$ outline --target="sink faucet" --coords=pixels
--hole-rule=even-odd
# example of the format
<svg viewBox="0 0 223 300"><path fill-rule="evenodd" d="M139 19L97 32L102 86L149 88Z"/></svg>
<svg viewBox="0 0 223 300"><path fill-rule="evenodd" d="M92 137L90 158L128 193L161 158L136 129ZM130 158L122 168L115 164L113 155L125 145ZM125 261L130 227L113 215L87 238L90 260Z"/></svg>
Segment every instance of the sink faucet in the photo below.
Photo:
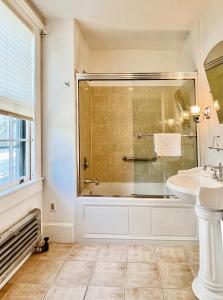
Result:
<svg viewBox="0 0 223 300"><path fill-rule="evenodd" d="M207 170L207 168L211 168L212 171L214 171L213 178L214 179L215 179L220 182L223 182L223 167L222 163L218 163L220 164L217 166L210 165L206 165L202 168L205 170Z"/></svg>
<svg viewBox="0 0 223 300"><path fill-rule="evenodd" d="M95 185L99 185L99 180L97 179L93 180L95 179L89 179L85 178L82 182L85 184L95 183Z"/></svg>

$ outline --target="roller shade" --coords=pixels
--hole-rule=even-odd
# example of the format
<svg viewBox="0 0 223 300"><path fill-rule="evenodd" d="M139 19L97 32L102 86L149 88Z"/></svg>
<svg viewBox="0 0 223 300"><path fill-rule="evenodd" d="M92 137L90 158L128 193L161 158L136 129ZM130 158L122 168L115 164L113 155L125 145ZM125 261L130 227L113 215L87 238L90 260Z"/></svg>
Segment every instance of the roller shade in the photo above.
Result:
<svg viewBox="0 0 223 300"><path fill-rule="evenodd" d="M0 0L0 113L14 116L26 119L33 120L34 104L34 52L35 40L33 32Z"/></svg>

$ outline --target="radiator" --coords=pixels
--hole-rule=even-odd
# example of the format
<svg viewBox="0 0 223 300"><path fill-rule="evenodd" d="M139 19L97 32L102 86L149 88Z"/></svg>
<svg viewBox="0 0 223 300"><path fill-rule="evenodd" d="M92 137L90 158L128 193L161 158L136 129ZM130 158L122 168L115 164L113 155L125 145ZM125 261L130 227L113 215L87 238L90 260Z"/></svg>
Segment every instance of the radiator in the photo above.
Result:
<svg viewBox="0 0 223 300"><path fill-rule="evenodd" d="M34 209L26 216L0 235L0 285L15 269L29 254L33 252L34 248L38 243L41 239L41 213L40 209Z"/></svg>

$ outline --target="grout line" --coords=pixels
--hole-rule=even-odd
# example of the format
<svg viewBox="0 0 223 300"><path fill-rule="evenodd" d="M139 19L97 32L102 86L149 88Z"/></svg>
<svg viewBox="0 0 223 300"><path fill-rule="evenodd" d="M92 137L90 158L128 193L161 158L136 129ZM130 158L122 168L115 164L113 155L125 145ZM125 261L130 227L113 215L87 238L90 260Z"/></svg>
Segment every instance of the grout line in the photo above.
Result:
<svg viewBox="0 0 223 300"><path fill-rule="evenodd" d="M84 295L83 300L87 299L86 298L87 293L88 289L88 286L86 286L85 294Z"/></svg>
<svg viewBox="0 0 223 300"><path fill-rule="evenodd" d="M42 299L42 300L46 299L46 297L50 288L50 287L52 284L51 282L50 286L49 284L44 295Z"/></svg>
<svg viewBox="0 0 223 300"><path fill-rule="evenodd" d="M158 271L159 271L159 275L161 286L162 290L163 288L163 284L162 279L161 272L158 259L157 254L157 246L155 250L155 255L157 263Z"/></svg>
<svg viewBox="0 0 223 300"><path fill-rule="evenodd" d="M52 285L52 282L54 282L59 274L63 267L66 262L65 260L60 262L62 262L62 263L60 267L59 269L58 267L58 270L53 278L53 279L51 283Z"/></svg>
<svg viewBox="0 0 223 300"><path fill-rule="evenodd" d="M97 262L95 261L93 262L92 263L92 270L90 275L89 278L87 285L87 288L89 286L94 272L95 268Z"/></svg>

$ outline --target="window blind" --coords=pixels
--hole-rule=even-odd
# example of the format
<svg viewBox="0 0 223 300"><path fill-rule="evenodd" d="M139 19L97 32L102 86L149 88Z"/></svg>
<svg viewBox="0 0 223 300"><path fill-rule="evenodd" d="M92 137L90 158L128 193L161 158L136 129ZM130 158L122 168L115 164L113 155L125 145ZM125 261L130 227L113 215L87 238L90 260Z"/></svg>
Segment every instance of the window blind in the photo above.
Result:
<svg viewBox="0 0 223 300"><path fill-rule="evenodd" d="M14 116L29 120L33 119L34 101L34 45L35 41L33 32L0 0L0 113Z"/></svg>

